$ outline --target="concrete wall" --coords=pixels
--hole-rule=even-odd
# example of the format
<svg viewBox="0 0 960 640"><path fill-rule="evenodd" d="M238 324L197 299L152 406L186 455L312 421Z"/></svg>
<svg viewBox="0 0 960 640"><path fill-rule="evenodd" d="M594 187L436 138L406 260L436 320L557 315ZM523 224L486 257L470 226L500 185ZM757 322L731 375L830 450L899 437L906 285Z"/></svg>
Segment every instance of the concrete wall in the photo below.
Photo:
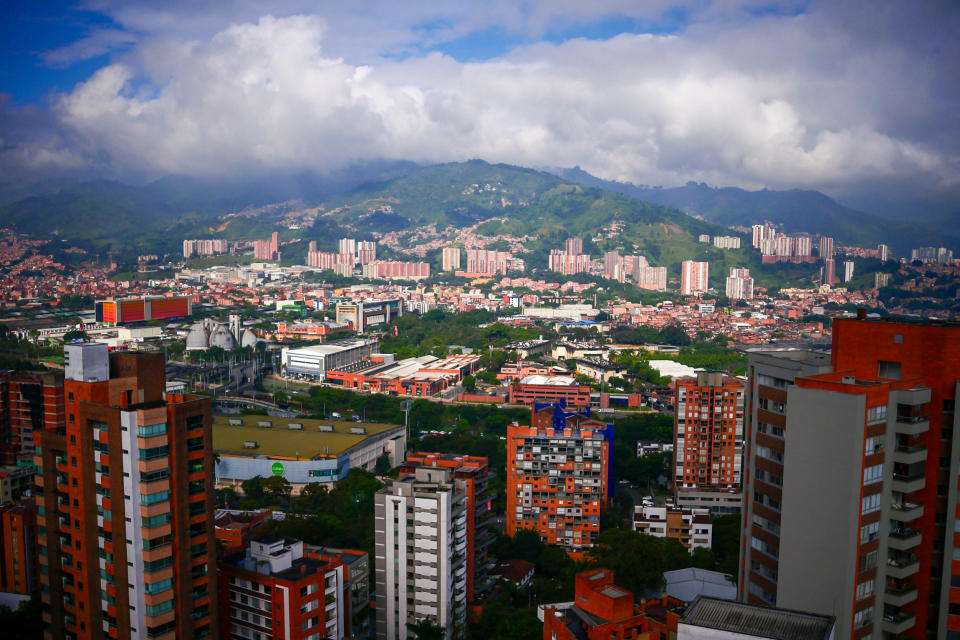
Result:
<svg viewBox="0 0 960 640"><path fill-rule="evenodd" d="M866 399L863 395L842 394L820 390L791 387L788 392L787 421L778 583L777 606L835 616L837 629L851 629L859 533L860 489L862 484L863 434Z"/></svg>

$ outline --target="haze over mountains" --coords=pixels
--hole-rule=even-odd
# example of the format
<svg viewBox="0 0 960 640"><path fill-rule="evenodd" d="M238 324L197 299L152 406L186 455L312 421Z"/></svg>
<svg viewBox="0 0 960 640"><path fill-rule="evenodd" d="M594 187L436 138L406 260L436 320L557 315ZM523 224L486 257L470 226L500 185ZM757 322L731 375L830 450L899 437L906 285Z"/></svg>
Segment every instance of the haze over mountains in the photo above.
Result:
<svg viewBox="0 0 960 640"><path fill-rule="evenodd" d="M821 233L834 236L838 242L871 247L883 241L903 256L913 247L930 245L960 247L960 236L909 222L894 221L845 207L816 190L748 191L737 188L716 188L694 182L678 188L647 187L598 179L576 167L550 173L508 165L493 165L480 161L423 166L410 162L380 162L360 164L324 175L310 173L245 176L232 180L169 176L139 187L110 181L87 181L46 196L34 196L0 207L0 224L37 236L53 233L66 240L87 241L99 245L142 240L145 233L162 231L172 243L203 230L202 223L231 212L294 200L305 206L323 205L340 209L335 222L364 231L399 229L414 224L466 226L503 214L512 221L504 227L504 232L550 235L559 231L593 233L603 221L596 204L573 203L569 187L575 185L621 196L616 202L595 192L588 197L615 208L643 209L647 218L654 210L641 204L651 203L679 211L669 215L675 222L687 219L680 212L723 227L773 221L789 232ZM502 190L466 197L463 192L473 185L500 181ZM389 204L390 217L381 212L371 219L371 202ZM558 198L558 190L566 187L566 198Z"/></svg>

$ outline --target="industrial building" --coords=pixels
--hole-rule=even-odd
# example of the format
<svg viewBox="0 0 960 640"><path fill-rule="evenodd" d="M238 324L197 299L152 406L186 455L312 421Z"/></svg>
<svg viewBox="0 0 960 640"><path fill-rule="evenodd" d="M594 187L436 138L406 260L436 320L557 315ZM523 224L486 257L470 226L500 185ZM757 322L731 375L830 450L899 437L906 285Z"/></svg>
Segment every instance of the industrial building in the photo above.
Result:
<svg viewBox="0 0 960 640"><path fill-rule="evenodd" d="M98 323L109 325L119 325L156 320L165 320L177 318L190 317L192 310L191 298L187 296L172 296L168 297L154 296L132 297L95 301L95 316Z"/></svg>
<svg viewBox="0 0 960 640"><path fill-rule="evenodd" d="M345 302L339 302L336 307L336 323L349 324L358 334L366 331L368 327L383 324L389 324L392 319L403 315L404 301L400 298L392 298L388 299L369 299L361 301Z"/></svg>
<svg viewBox="0 0 960 640"><path fill-rule="evenodd" d="M351 367L359 367L364 360L368 361L375 352L379 342L373 339L351 338L298 348L283 348L281 352L281 366L286 375L323 382L326 378L327 372L334 370L347 370Z"/></svg>
<svg viewBox="0 0 960 640"><path fill-rule="evenodd" d="M307 483L333 483L345 477L351 468L360 468L372 471L378 457L386 453L394 466L404 459L406 440L404 426L299 418L277 418L265 415L244 415L235 417L217 416L213 428L213 449L219 456L216 472L217 486L236 486L245 480L258 476L282 475L292 486L295 494Z"/></svg>

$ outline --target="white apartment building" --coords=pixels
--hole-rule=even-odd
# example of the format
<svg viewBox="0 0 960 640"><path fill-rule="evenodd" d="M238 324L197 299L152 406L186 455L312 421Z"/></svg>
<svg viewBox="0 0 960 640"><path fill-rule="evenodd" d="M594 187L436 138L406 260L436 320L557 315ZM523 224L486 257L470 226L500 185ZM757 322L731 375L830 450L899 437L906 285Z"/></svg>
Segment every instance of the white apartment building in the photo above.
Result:
<svg viewBox="0 0 960 640"><path fill-rule="evenodd" d="M688 509L637 505L635 509L633 524L634 531L660 538L676 538L691 554L696 547L710 549L712 545L712 523L709 509L701 508Z"/></svg>
<svg viewBox="0 0 960 640"><path fill-rule="evenodd" d="M443 628L447 639L464 637L466 620L467 542L467 498L464 481L454 478L452 468L421 467L390 482L375 495L375 543L376 639L381 640L407 640L407 625L428 617Z"/></svg>

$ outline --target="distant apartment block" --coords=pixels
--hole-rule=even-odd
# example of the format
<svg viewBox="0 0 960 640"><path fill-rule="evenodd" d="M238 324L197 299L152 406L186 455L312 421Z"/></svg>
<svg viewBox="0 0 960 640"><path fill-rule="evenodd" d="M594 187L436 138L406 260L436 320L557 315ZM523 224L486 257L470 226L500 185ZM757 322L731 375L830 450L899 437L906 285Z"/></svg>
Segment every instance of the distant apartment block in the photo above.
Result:
<svg viewBox="0 0 960 640"><path fill-rule="evenodd" d="M634 280L638 288L660 291L666 290L667 280L667 267L637 266L634 271Z"/></svg>
<svg viewBox="0 0 960 640"><path fill-rule="evenodd" d="M356 259L359 264L364 265L372 263L376 260L376 242L370 241L358 241L356 247Z"/></svg>
<svg viewBox="0 0 960 640"><path fill-rule="evenodd" d="M843 282L846 283L850 282L854 277L854 273L855 263L852 261L844 261L844 271Z"/></svg>
<svg viewBox="0 0 960 640"><path fill-rule="evenodd" d="M709 289L708 275L709 273L709 262L683 261L681 264L681 295L694 295L705 292Z"/></svg>
<svg viewBox="0 0 960 640"><path fill-rule="evenodd" d="M613 426L590 417L588 413L569 412L560 404L536 404L532 409L531 426L507 426L507 500L506 529L509 536L523 528L535 530L546 543L558 545L575 558L582 558L593 544L599 532L599 512L607 505L611 489L611 469Z"/></svg>
<svg viewBox="0 0 960 640"><path fill-rule="evenodd" d="M825 258L821 271L821 283L823 284L832 286L837 283L835 260L832 258Z"/></svg>
<svg viewBox="0 0 960 640"><path fill-rule="evenodd" d="M566 238L565 243L564 252L570 255L583 254L583 239L574 237L572 238Z"/></svg>
<svg viewBox="0 0 960 640"><path fill-rule="evenodd" d="M676 505L683 507L702 507L718 512L730 512L732 507L738 507L742 481L743 432L744 424L744 385L739 379L725 376L722 372L701 372L694 378L679 378L675 381L676 395L676 406L674 436L674 482Z"/></svg>
<svg viewBox="0 0 960 640"><path fill-rule="evenodd" d="M514 258L511 253L501 251L481 249L466 249L466 273L473 275L487 275L489 276L508 273L513 267Z"/></svg>
<svg viewBox="0 0 960 640"><path fill-rule="evenodd" d="M195 239L183 241L183 254L186 259L195 256L208 256L231 253L235 244L225 239Z"/></svg>
<svg viewBox="0 0 960 640"><path fill-rule="evenodd" d="M890 281L890 273L884 273L878 272L874 274L874 288L880 289L879 288L888 286Z"/></svg>
<svg viewBox="0 0 960 640"><path fill-rule="evenodd" d="M713 243L714 247L724 249L739 249L741 246L741 238L736 236L713 236Z"/></svg>
<svg viewBox="0 0 960 640"><path fill-rule="evenodd" d="M254 241L254 258L258 260L279 261L281 257L281 253L279 249L278 232L273 232L269 240L258 240Z"/></svg>
<svg viewBox="0 0 960 640"><path fill-rule="evenodd" d="M633 524L634 531L660 538L676 539L690 552L697 548L711 549L712 543L712 521L709 509L697 508L693 509L637 505L634 509Z"/></svg>
<svg viewBox="0 0 960 640"><path fill-rule="evenodd" d="M771 239L777 234L776 226L769 224L760 224L752 225L752 246L755 248L760 249L764 240Z"/></svg>
<svg viewBox="0 0 960 640"><path fill-rule="evenodd" d="M0 422L0 466L21 464L25 466L32 466L35 447L34 434L49 426L63 425L65 418L63 386L63 373L56 371L8 371L0 375L0 414L3 418ZM0 503L8 499L0 492Z"/></svg>
<svg viewBox="0 0 960 640"><path fill-rule="evenodd" d="M379 261L374 261L363 265L362 270L362 275L367 278L376 279L422 280L430 277L430 264L423 262Z"/></svg>
<svg viewBox="0 0 960 640"><path fill-rule="evenodd" d="M458 247L445 247L442 251L442 269L444 272L457 270L461 268L461 249Z"/></svg>
<svg viewBox="0 0 960 640"><path fill-rule="evenodd" d="M4 504L0 503L0 591L23 595L32 595L40 592L38 557L39 553L37 537L38 533L38 508L34 498L27 498Z"/></svg>
<svg viewBox="0 0 960 640"><path fill-rule="evenodd" d="M834 251L834 240L832 237L822 236L819 239L819 243L818 247L820 259L832 258Z"/></svg>
<svg viewBox="0 0 960 640"><path fill-rule="evenodd" d="M877 248L877 255L878 259L885 262L890 259L889 250L888 245L884 244L879 244Z"/></svg>
<svg viewBox="0 0 960 640"><path fill-rule="evenodd" d="M352 275L355 263L355 260L352 254L344 254L328 252L321 252L313 250L309 250L307 254L307 265L313 267L332 270L336 272L340 275L348 276Z"/></svg>
<svg viewBox="0 0 960 640"><path fill-rule="evenodd" d="M698 237L698 242L702 243L709 244L711 240L711 238L709 234L700 234Z"/></svg>
<svg viewBox="0 0 960 640"><path fill-rule="evenodd" d="M548 259L548 266L550 270L565 275L572 275L578 273L584 273L588 271L590 266L590 256L582 253L572 254L556 249L550 251Z"/></svg>
<svg viewBox="0 0 960 640"><path fill-rule="evenodd" d="M925 248L913 249L911 253L911 261L919 261L923 263L948 264L953 262L953 251L942 247L938 248L934 247L923 247Z"/></svg>
<svg viewBox="0 0 960 640"><path fill-rule="evenodd" d="M754 281L750 274L749 269L743 268L730 268L729 275L726 280L726 295L731 300L749 300L753 299L754 293Z"/></svg>

